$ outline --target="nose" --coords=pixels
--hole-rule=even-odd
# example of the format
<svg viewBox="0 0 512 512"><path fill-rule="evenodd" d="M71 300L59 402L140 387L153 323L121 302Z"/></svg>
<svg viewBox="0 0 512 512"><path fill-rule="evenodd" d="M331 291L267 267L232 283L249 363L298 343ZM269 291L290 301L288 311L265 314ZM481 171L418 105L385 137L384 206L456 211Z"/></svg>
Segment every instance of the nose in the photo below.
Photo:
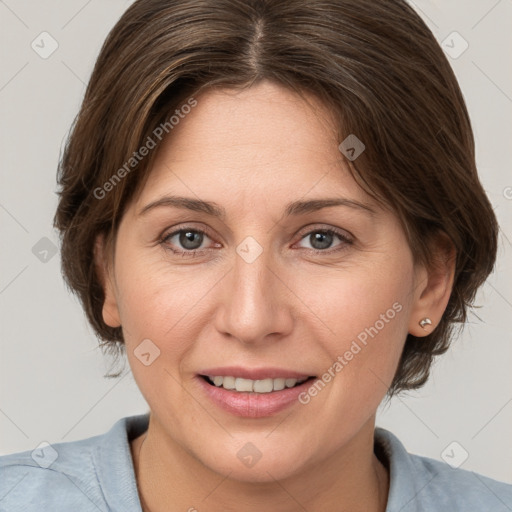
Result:
<svg viewBox="0 0 512 512"><path fill-rule="evenodd" d="M287 286L285 276L280 273L279 266L273 262L270 253L265 250L253 261L236 254L233 268L223 281L214 323L219 332L237 339L242 343L247 344L274 342L290 333L293 326L293 319L291 299L292 294Z"/></svg>

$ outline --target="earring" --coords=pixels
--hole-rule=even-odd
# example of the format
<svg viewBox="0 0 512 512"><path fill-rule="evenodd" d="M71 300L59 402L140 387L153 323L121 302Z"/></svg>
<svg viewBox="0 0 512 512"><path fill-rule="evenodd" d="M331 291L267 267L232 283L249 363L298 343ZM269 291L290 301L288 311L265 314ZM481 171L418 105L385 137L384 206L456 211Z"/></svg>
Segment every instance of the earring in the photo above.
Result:
<svg viewBox="0 0 512 512"><path fill-rule="evenodd" d="M422 328L426 330L425 327L428 325L432 325L432 322L430 318L426 317L419 321L419 324Z"/></svg>

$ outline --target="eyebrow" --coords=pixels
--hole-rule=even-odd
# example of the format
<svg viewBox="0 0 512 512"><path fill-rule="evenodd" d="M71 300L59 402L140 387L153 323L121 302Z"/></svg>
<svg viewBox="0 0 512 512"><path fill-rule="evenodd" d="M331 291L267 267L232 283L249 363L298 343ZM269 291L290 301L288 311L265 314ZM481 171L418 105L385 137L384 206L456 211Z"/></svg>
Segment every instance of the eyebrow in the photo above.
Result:
<svg viewBox="0 0 512 512"><path fill-rule="evenodd" d="M226 217L226 213L225 209L216 203L187 197L177 196L165 196L148 204L141 209L138 216L141 216L156 208L163 207L171 207L199 212L224 220ZM285 216L294 216L308 213L320 210L324 208L339 206L343 206L364 211L373 216L376 212L372 208L365 204L355 200L344 198L327 198L323 199L316 199L304 201L295 201L287 205L285 209Z"/></svg>

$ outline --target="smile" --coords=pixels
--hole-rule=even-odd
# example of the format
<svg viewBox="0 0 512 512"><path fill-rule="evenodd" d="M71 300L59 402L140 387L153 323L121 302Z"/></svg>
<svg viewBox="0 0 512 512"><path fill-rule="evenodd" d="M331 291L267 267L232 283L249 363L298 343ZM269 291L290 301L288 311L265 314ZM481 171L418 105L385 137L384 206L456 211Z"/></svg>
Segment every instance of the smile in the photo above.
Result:
<svg viewBox="0 0 512 512"><path fill-rule="evenodd" d="M271 416L295 404L299 404L298 396L307 389L316 377L301 373L279 369L255 369L251 370L239 367L226 367L206 370L196 376L196 380L202 393L208 401L225 412L235 416L250 418L262 418Z"/></svg>
<svg viewBox="0 0 512 512"><path fill-rule="evenodd" d="M239 392L268 393L275 391L280 391L286 388L292 388L305 382L310 377L305 377L300 379L294 378L268 378L259 380L255 380L231 376L206 376L207 381L217 387L221 387L227 390L233 390Z"/></svg>

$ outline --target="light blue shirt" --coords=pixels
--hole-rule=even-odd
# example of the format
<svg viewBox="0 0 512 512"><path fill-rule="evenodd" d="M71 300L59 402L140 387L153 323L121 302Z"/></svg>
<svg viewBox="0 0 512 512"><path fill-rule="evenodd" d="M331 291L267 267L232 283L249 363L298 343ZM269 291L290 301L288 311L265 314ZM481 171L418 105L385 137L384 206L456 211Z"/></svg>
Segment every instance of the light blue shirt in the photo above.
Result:
<svg viewBox="0 0 512 512"><path fill-rule="evenodd" d="M0 457L0 512L47 512L99 512L141 512L129 441L148 429L148 414L121 419L105 434L78 441L47 445L35 450ZM462 469L454 469L446 463L408 453L400 441L392 433L380 428L375 428L375 443L387 458L390 471L390 488L386 512L512 512L512 485L502 483Z"/></svg>

